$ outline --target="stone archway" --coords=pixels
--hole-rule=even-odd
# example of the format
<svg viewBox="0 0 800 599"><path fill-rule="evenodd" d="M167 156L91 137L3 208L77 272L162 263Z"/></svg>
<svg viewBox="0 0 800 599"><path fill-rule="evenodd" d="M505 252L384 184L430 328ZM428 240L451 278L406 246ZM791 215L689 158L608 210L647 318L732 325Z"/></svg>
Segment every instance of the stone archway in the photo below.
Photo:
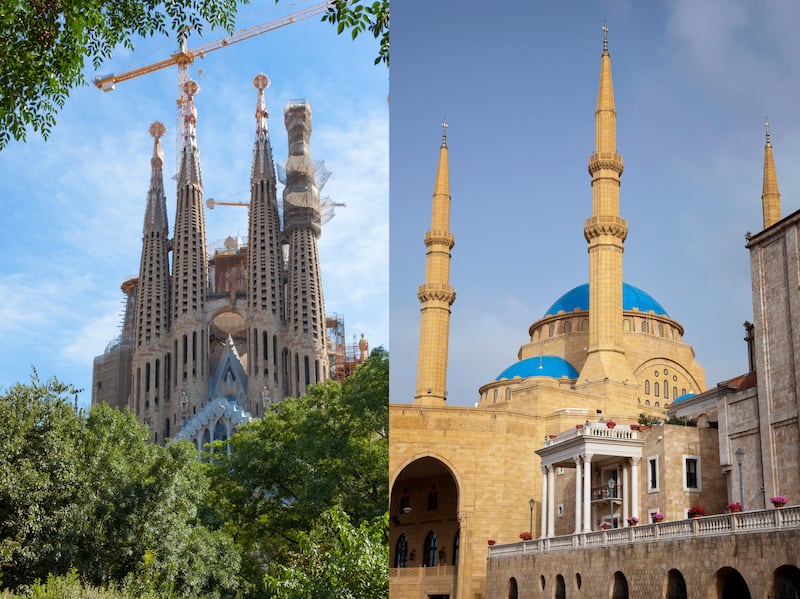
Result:
<svg viewBox="0 0 800 599"><path fill-rule="evenodd" d="M458 515L458 489L456 479L449 468L438 459L426 456L413 461L404 468L395 479L390 495L390 548L394 548L401 535L406 535L408 542L408 558L404 567L454 566L458 555L459 532ZM436 539L435 551L425 544L432 532ZM392 554L390 563L396 563Z"/></svg>
<svg viewBox="0 0 800 599"><path fill-rule="evenodd" d="M687 589L684 577L680 571L676 569L672 569L668 572L667 587L665 598L668 599L687 599Z"/></svg>
<svg viewBox="0 0 800 599"><path fill-rule="evenodd" d="M774 599L800 599L800 569L792 565L782 565L773 572L772 589L770 597Z"/></svg>
<svg viewBox="0 0 800 599"><path fill-rule="evenodd" d="M735 568L725 567L718 571L716 577L717 595L718 599L751 599L751 595L747 584L742 575Z"/></svg>
<svg viewBox="0 0 800 599"><path fill-rule="evenodd" d="M629 599L629 592L627 580L625 576L621 571L617 571L614 575L611 599Z"/></svg>

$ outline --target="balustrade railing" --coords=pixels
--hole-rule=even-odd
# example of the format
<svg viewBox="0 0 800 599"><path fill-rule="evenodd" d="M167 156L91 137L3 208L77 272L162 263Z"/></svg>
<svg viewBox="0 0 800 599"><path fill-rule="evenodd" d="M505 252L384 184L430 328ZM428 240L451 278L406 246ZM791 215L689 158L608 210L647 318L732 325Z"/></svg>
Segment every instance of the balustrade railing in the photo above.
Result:
<svg viewBox="0 0 800 599"><path fill-rule="evenodd" d="M796 528L800 528L800 505L778 509L772 509L713 515L704 517L665 521L658 523L545 538L493 546L489 548L489 558L524 554L592 548L628 543L649 542L660 540L669 540L702 536L715 536Z"/></svg>

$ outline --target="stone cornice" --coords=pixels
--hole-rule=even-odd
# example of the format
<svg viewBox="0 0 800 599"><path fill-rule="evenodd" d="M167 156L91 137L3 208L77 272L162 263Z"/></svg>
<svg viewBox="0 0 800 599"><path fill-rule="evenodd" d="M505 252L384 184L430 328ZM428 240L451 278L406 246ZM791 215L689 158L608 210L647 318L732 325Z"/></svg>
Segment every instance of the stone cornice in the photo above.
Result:
<svg viewBox="0 0 800 599"><path fill-rule="evenodd" d="M446 245L451 250L454 246L454 235L448 231L434 231L430 230L425 233L424 242L427 248L433 245Z"/></svg>
<svg viewBox="0 0 800 599"><path fill-rule="evenodd" d="M588 242L602 236L612 236L617 238L621 241L625 241L628 231L626 219L616 216L605 215L603 216L593 216L586 220L584 231L585 238Z"/></svg>
<svg viewBox="0 0 800 599"><path fill-rule="evenodd" d="M417 295L420 302L424 303L431 300L445 302L450 306L454 302L456 295L454 288L448 285L436 283L427 283L419 286Z"/></svg>
<svg viewBox="0 0 800 599"><path fill-rule="evenodd" d="M622 158L619 154L608 152L603 152L592 154L589 159L588 170L590 175L594 176L598 171L606 169L616 172L618 176L622 174L623 170L623 162Z"/></svg>

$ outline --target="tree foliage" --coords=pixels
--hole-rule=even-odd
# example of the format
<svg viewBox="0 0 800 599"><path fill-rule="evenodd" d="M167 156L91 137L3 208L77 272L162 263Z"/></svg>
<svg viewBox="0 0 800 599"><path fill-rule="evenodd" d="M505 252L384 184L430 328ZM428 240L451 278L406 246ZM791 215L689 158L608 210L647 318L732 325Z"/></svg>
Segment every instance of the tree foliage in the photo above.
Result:
<svg viewBox="0 0 800 599"><path fill-rule="evenodd" d="M379 599L388 597L389 552L386 537L388 522L388 512L371 522L366 521L355 527L341 508L335 507L324 512L310 532L300 534L297 549L290 551L284 563L274 563L266 579L267 587L274 599Z"/></svg>
<svg viewBox="0 0 800 599"><path fill-rule="evenodd" d="M133 39L173 33L177 36L190 29L197 35L202 35L204 26L221 27L232 34L238 7L250 0L64 0L17 0L0 3L0 151L13 139L25 142L29 128L47 138L55 124L56 113L63 107L71 90L86 83L83 70L88 60L96 71L118 45L134 50ZM339 0L323 18L336 26L339 34L348 29L353 37L368 29L380 42L379 54L374 63L389 62L389 0L378 1L368 4Z"/></svg>
<svg viewBox="0 0 800 599"><path fill-rule="evenodd" d="M220 520L225 522L225 530L243 546L255 562L253 572L257 573L260 567L283 562L292 551L297 551L324 513L332 508L339 508L358 526L365 522L371 522L385 513L388 490L388 354L379 347L342 386L332 381L313 387L308 394L300 398L284 400L259 420L243 427L230 438L231 453L214 465L214 510Z"/></svg>
<svg viewBox="0 0 800 599"><path fill-rule="evenodd" d="M46 579L48 575L65 575L74 568L85 582L100 586L124 584L141 587L138 591L186 596L214 596L234 591L238 587L239 551L225 535L200 525L196 513L209 487L192 445L177 442L166 447L150 444L148 431L134 420L134 416L103 406L94 406L86 419L76 413L64 396L75 391L55 379L43 384L34 373L30 385L15 384L0 400L0 412L7 434L0 448L0 549L2 557L2 584L13 588Z"/></svg>

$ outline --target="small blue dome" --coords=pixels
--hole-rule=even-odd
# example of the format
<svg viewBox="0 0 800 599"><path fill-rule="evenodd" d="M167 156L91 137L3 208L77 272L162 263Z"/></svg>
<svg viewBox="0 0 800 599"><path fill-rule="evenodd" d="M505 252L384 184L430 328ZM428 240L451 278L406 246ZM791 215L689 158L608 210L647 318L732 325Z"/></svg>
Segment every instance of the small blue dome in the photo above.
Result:
<svg viewBox="0 0 800 599"><path fill-rule="evenodd" d="M564 378L575 379L579 376L577 370L568 362L561 357L553 356L536 356L519 361L505 369L495 380L510 379L518 376L521 378L538 377Z"/></svg>
<svg viewBox="0 0 800 599"><path fill-rule="evenodd" d="M647 313L651 311L658 315L668 316L666 310L650 295L644 291L628 284L623 282L623 311L631 311L637 308L639 312ZM574 288L563 295L546 311L545 316L556 315L561 311L571 312L577 309L587 311L589 307L589 284L584 284Z"/></svg>
<svg viewBox="0 0 800 599"><path fill-rule="evenodd" d="M693 393L686 393L674 399L671 405L675 405L674 404L688 399L695 396L697 394Z"/></svg>

